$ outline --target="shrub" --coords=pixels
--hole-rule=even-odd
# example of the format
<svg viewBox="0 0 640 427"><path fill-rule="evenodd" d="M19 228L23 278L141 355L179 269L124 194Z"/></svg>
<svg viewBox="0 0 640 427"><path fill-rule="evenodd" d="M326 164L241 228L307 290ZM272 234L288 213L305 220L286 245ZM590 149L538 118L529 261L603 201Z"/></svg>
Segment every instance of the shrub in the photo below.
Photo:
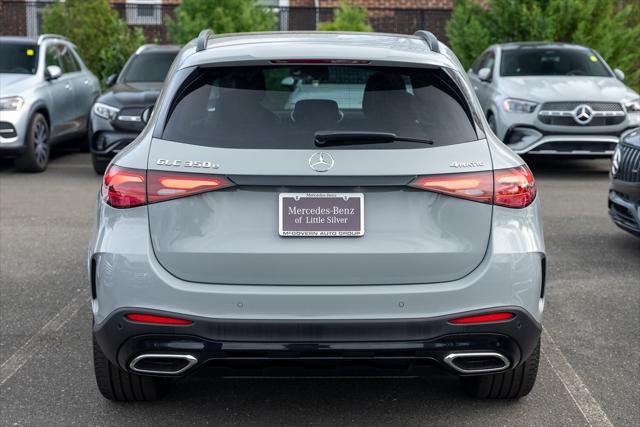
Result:
<svg viewBox="0 0 640 427"><path fill-rule="evenodd" d="M110 6L108 0L65 0L44 8L42 28L44 33L53 33L66 36L76 45L80 54L88 67L104 82L107 76L114 73L118 73L128 58L144 41L144 36L140 28L130 29L127 25Z"/></svg>
<svg viewBox="0 0 640 427"><path fill-rule="evenodd" d="M374 30L368 22L368 13L365 8L351 5L344 0L340 2L339 7L335 13L334 21L319 23L316 29L323 31L350 31L369 32Z"/></svg>
<svg viewBox="0 0 640 427"><path fill-rule="evenodd" d="M469 66L480 53L491 44L515 41L554 41L581 44L592 48L599 52L611 66L621 68L627 75L626 82L636 90L640 90L640 11L640 2L630 0L486 0L486 7L481 7L475 0L457 0L450 20L447 26L447 33L452 47L465 67Z"/></svg>
<svg viewBox="0 0 640 427"><path fill-rule="evenodd" d="M258 5L255 0L183 0L180 6L176 7L176 19L167 18L166 22L171 40L176 43L183 44L198 36L199 32L208 28L218 34L223 33L261 31L274 30L276 19L274 13L269 9Z"/></svg>

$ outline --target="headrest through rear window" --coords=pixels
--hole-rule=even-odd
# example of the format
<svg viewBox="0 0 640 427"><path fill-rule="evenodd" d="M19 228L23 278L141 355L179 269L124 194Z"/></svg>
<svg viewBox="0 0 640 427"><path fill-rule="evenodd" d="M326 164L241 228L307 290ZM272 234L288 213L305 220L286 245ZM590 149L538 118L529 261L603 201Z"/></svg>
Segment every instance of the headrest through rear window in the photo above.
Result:
<svg viewBox="0 0 640 427"><path fill-rule="evenodd" d="M319 123L336 123L340 121L342 116L336 101L324 99L308 99L304 100L301 100L296 103L291 115L294 121L298 123L306 123L310 122Z"/></svg>

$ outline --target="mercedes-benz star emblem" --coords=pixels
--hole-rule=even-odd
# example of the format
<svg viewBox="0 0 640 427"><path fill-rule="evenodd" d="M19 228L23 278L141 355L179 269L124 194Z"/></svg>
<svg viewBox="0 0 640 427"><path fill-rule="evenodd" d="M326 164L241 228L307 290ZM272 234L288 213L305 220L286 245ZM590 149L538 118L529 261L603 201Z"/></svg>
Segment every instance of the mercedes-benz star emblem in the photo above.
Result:
<svg viewBox="0 0 640 427"><path fill-rule="evenodd" d="M314 170L318 172L325 172L329 170L333 167L334 163L334 159L329 153L325 152L317 152L312 155L309 159L309 166Z"/></svg>
<svg viewBox="0 0 640 427"><path fill-rule="evenodd" d="M593 116L593 110L590 106L585 104L581 104L576 107L573 111L574 118L577 123L583 125L588 124L592 120Z"/></svg>

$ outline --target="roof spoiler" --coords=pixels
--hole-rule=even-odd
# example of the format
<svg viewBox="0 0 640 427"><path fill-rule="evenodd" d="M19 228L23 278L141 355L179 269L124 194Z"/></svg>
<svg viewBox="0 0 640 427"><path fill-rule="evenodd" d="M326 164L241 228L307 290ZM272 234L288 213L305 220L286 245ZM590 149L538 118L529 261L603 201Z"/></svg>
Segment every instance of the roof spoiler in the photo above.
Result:
<svg viewBox="0 0 640 427"><path fill-rule="evenodd" d="M436 36L431 32L423 30L419 30L414 33L414 36L420 37L426 42L432 52L440 53L439 42Z"/></svg>
<svg viewBox="0 0 640 427"><path fill-rule="evenodd" d="M205 29L200 32L198 37L197 40L196 48L196 52L199 52L204 50L207 48L208 40L216 34L210 29Z"/></svg>

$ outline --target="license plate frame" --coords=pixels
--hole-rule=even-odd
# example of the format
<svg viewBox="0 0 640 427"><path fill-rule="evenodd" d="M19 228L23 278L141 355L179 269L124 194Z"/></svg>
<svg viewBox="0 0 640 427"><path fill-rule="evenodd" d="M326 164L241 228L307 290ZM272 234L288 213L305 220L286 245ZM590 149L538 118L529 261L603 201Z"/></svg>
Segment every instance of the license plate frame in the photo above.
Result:
<svg viewBox="0 0 640 427"><path fill-rule="evenodd" d="M365 235L364 222L364 193L280 193L278 208L278 231L280 236L285 237L361 237ZM320 209L329 209L326 213ZM294 207L293 212L288 208ZM287 212L282 211L287 208Z"/></svg>

